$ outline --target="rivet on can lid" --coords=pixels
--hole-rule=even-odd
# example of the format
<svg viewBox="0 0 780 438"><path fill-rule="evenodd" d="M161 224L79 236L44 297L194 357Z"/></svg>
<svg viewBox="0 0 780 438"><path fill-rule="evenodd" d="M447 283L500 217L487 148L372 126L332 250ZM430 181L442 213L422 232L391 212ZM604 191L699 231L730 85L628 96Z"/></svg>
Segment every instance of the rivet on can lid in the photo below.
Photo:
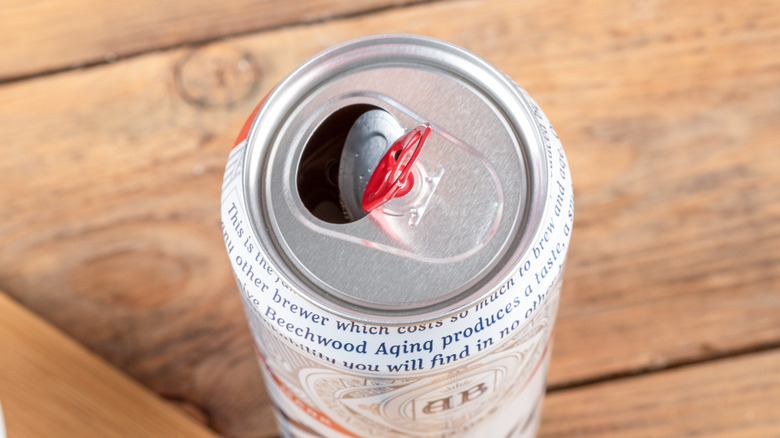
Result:
<svg viewBox="0 0 780 438"><path fill-rule="evenodd" d="M400 197L409 193L414 185L414 178L411 171L418 159L432 131L430 124L423 123L394 142L385 154L370 178L363 197L362 206L365 211L369 212L395 197Z"/></svg>
<svg viewBox="0 0 780 438"><path fill-rule="evenodd" d="M363 113L352 123L346 136L340 158L338 170L338 186L341 206L349 221L356 221L366 216L367 212L363 209L362 202L367 186L372 174L383 157L393 144L395 140L404 134L404 129L396 118L386 110L374 107Z"/></svg>

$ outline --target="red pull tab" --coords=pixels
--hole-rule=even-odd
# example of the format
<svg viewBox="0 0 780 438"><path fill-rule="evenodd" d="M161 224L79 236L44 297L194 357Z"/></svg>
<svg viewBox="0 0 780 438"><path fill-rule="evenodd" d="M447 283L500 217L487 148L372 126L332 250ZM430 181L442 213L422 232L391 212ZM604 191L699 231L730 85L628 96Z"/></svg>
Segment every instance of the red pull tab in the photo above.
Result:
<svg viewBox="0 0 780 438"><path fill-rule="evenodd" d="M406 195L414 185L414 178L411 171L432 131L430 124L426 123L413 129L397 140L393 144L380 161L372 174L366 187L362 201L362 207L367 213L393 198Z"/></svg>

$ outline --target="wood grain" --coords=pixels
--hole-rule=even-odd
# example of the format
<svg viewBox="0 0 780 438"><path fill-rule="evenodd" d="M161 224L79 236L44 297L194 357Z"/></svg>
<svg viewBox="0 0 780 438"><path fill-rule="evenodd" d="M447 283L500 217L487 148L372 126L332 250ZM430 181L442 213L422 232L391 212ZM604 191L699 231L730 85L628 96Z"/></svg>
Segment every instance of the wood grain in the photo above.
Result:
<svg viewBox="0 0 780 438"><path fill-rule="evenodd" d="M0 44L4 48L0 53L0 81L48 71L66 69L88 64L111 62L120 57L187 43L209 41L217 38L286 25L320 21L325 19L418 2L423 0L365 0L358 2L343 0L263 1L249 0L211 1L207 0L169 1L139 0L128 2L119 2L108 0L73 0L66 2L51 0L28 1L22 0L4 0L0 6Z"/></svg>
<svg viewBox="0 0 780 438"><path fill-rule="evenodd" d="M780 340L780 153L780 68L775 51L780 44L780 4L772 1L729 2L513 1L435 3L246 36L199 47L161 51L107 65L0 86L0 132L4 132L3 158L0 162L0 288L158 393L202 412L214 429L227 436L269 436L275 430L220 235L218 210L221 175L230 143L252 107L281 77L309 56L337 42L369 33L400 31L432 35L455 42L478 53L513 77L535 97L554 123L569 156L575 183L575 226L549 380L556 387L777 345Z"/></svg>
<svg viewBox="0 0 780 438"><path fill-rule="evenodd" d="M551 394L545 400L540 438L615 438L680 437L735 438L764 437L780 437L780 351L768 352L688 367Z"/></svg>
<svg viewBox="0 0 780 438"><path fill-rule="evenodd" d="M0 395L4 412L7 436L16 438L35 437L122 437L216 437L213 433L126 376L16 303L0 292L0 338L3 342L0 357Z"/></svg>

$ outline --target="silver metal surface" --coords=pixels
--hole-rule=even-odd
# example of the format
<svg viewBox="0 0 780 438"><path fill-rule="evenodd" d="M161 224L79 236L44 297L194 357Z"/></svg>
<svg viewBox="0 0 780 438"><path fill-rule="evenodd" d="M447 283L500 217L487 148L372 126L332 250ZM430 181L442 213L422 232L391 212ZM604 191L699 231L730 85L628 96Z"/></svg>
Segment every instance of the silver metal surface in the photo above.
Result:
<svg viewBox="0 0 780 438"><path fill-rule="evenodd" d="M362 209L362 199L371 174L394 141L403 135L404 131L397 120L389 112L379 109L364 112L350 128L344 144L340 162L338 183L344 208L349 219L353 221L365 217L367 213Z"/></svg>
<svg viewBox="0 0 780 438"><path fill-rule="evenodd" d="M516 271L519 259L530 250L530 238L537 232L547 193L543 144L528 103L509 78L477 56L443 41L417 36L392 35L360 39L323 52L291 73L267 99L250 132L244 181L253 229L285 275L315 303L357 320L403 323L431 319L468 307ZM371 105L393 116L405 131L427 121L434 129L414 174L424 181L414 193L392 200L369 215L347 223L331 223L318 218L304 206L298 191L298 166L309 141L332 113L354 105ZM353 193L346 200L359 191L346 182L349 176L339 170L339 185Z"/></svg>

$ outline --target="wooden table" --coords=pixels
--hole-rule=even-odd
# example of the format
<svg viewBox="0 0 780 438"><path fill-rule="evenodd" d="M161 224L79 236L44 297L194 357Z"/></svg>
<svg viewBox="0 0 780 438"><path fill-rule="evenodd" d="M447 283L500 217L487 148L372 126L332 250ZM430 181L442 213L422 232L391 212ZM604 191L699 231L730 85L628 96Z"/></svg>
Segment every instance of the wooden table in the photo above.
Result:
<svg viewBox="0 0 780 438"><path fill-rule="evenodd" d="M84 0L60 3L6 0L0 4L0 124L0 290L198 421L226 437L263 437L277 434L221 238L218 210L221 178L229 147L246 115L271 87L304 59L335 43L374 32L408 32L437 36L473 50L506 72L533 95L553 121L567 151L575 182L575 221L542 426L541 437L780 437L780 1L620 0L362 1L312 0L271 3L244 0L175 2ZM0 355L10 341L0 338Z"/></svg>

